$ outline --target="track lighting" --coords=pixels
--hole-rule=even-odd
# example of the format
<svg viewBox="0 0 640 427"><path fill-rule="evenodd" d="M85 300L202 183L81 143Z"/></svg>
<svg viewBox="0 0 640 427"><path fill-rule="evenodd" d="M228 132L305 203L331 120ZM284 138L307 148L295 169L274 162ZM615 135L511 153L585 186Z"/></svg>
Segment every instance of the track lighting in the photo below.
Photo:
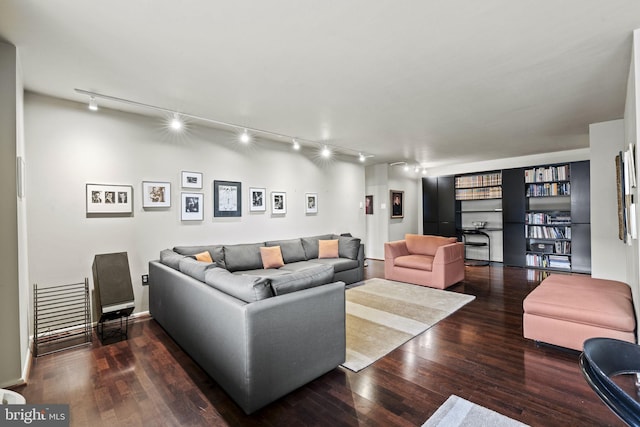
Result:
<svg viewBox="0 0 640 427"><path fill-rule="evenodd" d="M94 96L91 96L89 100L89 106L88 108L92 111L97 111L98 109L97 101L96 100Z"/></svg>
<svg viewBox="0 0 640 427"><path fill-rule="evenodd" d="M244 131L240 136L240 142L246 144L250 142L251 138L246 128Z"/></svg>
<svg viewBox="0 0 640 427"><path fill-rule="evenodd" d="M178 114L179 113L175 113L174 112L173 117L170 123L170 126L172 129L177 131L181 129L183 124L182 123Z"/></svg>
<svg viewBox="0 0 640 427"><path fill-rule="evenodd" d="M84 95L89 96L89 108L93 111L98 109L96 98L106 99L110 102L115 102L127 104L138 108L142 108L170 115L173 117L169 124L170 128L177 131L183 128L185 119L208 123L217 126L231 128L242 131L239 137L239 141L246 144L250 142L253 135L263 135L268 137L273 140L281 140L292 141L292 146L294 150L301 150L301 140L305 146L310 146L321 147L321 153L322 157L328 158L332 156L332 151L334 150L339 153L343 153L352 156L358 155L358 159L362 162L374 155L360 152L351 149L327 145L316 141L297 138L266 130L248 127L237 124L217 120L183 112L179 113L173 110L136 101L81 89L76 88L74 92Z"/></svg>
<svg viewBox="0 0 640 427"><path fill-rule="evenodd" d="M331 150L325 145L322 150L321 153L322 157L327 158L329 158L331 155Z"/></svg>

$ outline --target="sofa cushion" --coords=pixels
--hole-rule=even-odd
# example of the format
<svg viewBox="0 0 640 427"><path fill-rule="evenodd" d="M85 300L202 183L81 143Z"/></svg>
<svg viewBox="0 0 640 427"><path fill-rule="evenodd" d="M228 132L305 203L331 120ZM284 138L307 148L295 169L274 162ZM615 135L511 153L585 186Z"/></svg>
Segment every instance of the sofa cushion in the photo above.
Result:
<svg viewBox="0 0 640 427"><path fill-rule="evenodd" d="M284 267L279 269L262 269L248 270L238 271L231 274L238 275L247 275L265 277L269 278L282 275L286 275L291 273L291 271L285 270Z"/></svg>
<svg viewBox="0 0 640 427"><path fill-rule="evenodd" d="M347 258L321 258L310 261L311 262L324 265L329 265L333 267L335 272L339 272L352 269L357 268L359 264L357 260L351 260Z"/></svg>
<svg viewBox="0 0 640 427"><path fill-rule="evenodd" d="M241 275L235 275L224 269L215 267L207 270L205 274L205 283L229 295L248 303L272 297L273 293L268 278L259 276Z"/></svg>
<svg viewBox="0 0 640 427"><path fill-rule="evenodd" d="M308 237L300 238L305 252L306 259L308 260L318 258L318 253L319 247L318 240L329 240L334 238L332 234L323 235Z"/></svg>
<svg viewBox="0 0 640 427"><path fill-rule="evenodd" d="M338 237L339 243L339 256L343 258L348 258L354 260L358 259L359 250L361 241L359 238L340 236Z"/></svg>
<svg viewBox="0 0 640 427"><path fill-rule="evenodd" d="M425 255L434 256L438 247L453 243L454 243L458 240L454 237L447 237L427 235L407 234L405 236L406 245L408 250L412 254Z"/></svg>
<svg viewBox="0 0 640 427"><path fill-rule="evenodd" d="M165 249L160 252L160 261L161 263L170 267L176 270L179 270L179 263L181 259L185 258L185 256L175 252L170 249Z"/></svg>
<svg viewBox="0 0 640 427"><path fill-rule="evenodd" d="M201 262L189 257L183 257L179 262L179 270L183 273L203 282L205 281L205 275L207 270L216 266L211 262Z"/></svg>
<svg viewBox="0 0 640 427"><path fill-rule="evenodd" d="M271 247L261 247L260 250L261 258L264 269L279 268L284 266L283 256L281 250L280 246L275 246Z"/></svg>
<svg viewBox="0 0 640 427"><path fill-rule="evenodd" d="M407 255L405 256L399 256L394 259L394 266L407 268L419 270L432 271L433 269L433 263L434 257L426 255Z"/></svg>
<svg viewBox="0 0 640 427"><path fill-rule="evenodd" d="M318 240L319 247L318 254L318 258L339 258L339 239L331 240Z"/></svg>
<svg viewBox="0 0 640 427"><path fill-rule="evenodd" d="M256 243L252 244L224 245L224 254L225 266L230 272L246 270L259 269L263 267L260 252L260 248L264 245L260 243Z"/></svg>
<svg viewBox="0 0 640 427"><path fill-rule="evenodd" d="M321 285L329 283L333 280L334 271L332 267L327 265L317 265L316 267L290 273L291 274L273 277L270 279L272 288L274 295L281 295Z"/></svg>
<svg viewBox="0 0 640 427"><path fill-rule="evenodd" d="M320 264L317 259L306 261L300 261L298 262L285 264L280 270L283 271L294 272L316 267Z"/></svg>
<svg viewBox="0 0 640 427"><path fill-rule="evenodd" d="M221 245L208 245L204 246L177 246L172 249L179 254L191 256L204 251L208 251L211 257L218 267L225 268L223 246Z"/></svg>
<svg viewBox="0 0 640 427"><path fill-rule="evenodd" d="M195 259L196 260L202 262L213 263L213 261L209 251L204 251L200 253L194 255Z"/></svg>
<svg viewBox="0 0 640 427"><path fill-rule="evenodd" d="M289 263L301 261L307 260L306 259L305 251L302 244L301 239L293 239L273 241L266 241L265 246L269 247L276 246L280 246L284 263Z"/></svg>

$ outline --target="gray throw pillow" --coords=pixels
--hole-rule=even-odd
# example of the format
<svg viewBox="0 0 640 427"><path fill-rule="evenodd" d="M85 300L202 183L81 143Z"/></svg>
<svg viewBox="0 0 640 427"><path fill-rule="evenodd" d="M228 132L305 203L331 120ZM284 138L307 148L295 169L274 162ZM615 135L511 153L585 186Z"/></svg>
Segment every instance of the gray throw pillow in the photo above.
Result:
<svg viewBox="0 0 640 427"><path fill-rule="evenodd" d="M301 240L305 253L307 260L314 259L318 258L319 247L318 240L329 240L333 239L333 234L327 234L323 235L308 237L301 238Z"/></svg>
<svg viewBox="0 0 640 427"><path fill-rule="evenodd" d="M267 246L280 246L284 262L285 263L290 263L307 260L306 259L305 251L302 244L301 239L288 239L290 240L269 241L264 244Z"/></svg>
<svg viewBox="0 0 640 427"><path fill-rule="evenodd" d="M232 272L238 271L259 269L263 267L260 249L263 245L262 243L256 243L252 244L224 245L224 257L226 269Z"/></svg>
<svg viewBox="0 0 640 427"><path fill-rule="evenodd" d="M339 256L342 258L348 258L354 260L358 258L359 249L360 247L361 239L352 237L348 237L338 236L339 244Z"/></svg>
<svg viewBox="0 0 640 427"><path fill-rule="evenodd" d="M170 249L165 249L160 252L160 261L161 263L170 267L176 270L179 270L179 263L181 259L185 258L185 256L175 252Z"/></svg>
<svg viewBox="0 0 640 427"><path fill-rule="evenodd" d="M179 261L179 270L183 273L203 282L205 281L205 274L208 269L215 267L215 263L204 262L198 261L189 257L185 257Z"/></svg>
<svg viewBox="0 0 640 427"><path fill-rule="evenodd" d="M198 246L177 246L172 249L179 254L190 256L206 251L208 251L211 257L218 267L225 268L224 258L223 245L202 245Z"/></svg>
<svg viewBox="0 0 640 427"><path fill-rule="evenodd" d="M271 285L274 295L281 295L329 283L333 280L334 274L334 268L330 265L319 265L319 266L295 272L286 275L271 277Z"/></svg>
<svg viewBox="0 0 640 427"><path fill-rule="evenodd" d="M205 283L214 288L229 295L248 303L272 297L273 293L268 279L263 277L244 275L235 275L224 269L220 268L209 268L205 274Z"/></svg>

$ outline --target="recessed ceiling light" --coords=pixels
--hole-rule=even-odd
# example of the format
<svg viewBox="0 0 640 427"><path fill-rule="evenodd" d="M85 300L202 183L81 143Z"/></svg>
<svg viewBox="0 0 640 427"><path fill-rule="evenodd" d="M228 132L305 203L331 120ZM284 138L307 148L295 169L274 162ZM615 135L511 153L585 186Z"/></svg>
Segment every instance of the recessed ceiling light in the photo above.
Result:
<svg viewBox="0 0 640 427"><path fill-rule="evenodd" d="M300 149L300 145L298 141L294 138L292 141L292 145L294 150L298 150Z"/></svg>

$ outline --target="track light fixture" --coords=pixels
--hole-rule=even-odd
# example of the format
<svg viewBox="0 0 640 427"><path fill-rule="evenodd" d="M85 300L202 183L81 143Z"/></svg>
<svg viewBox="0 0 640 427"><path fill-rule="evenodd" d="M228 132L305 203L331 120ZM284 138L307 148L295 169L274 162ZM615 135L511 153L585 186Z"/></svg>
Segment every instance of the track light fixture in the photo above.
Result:
<svg viewBox="0 0 640 427"><path fill-rule="evenodd" d="M322 150L321 153L322 157L327 158L329 158L331 155L331 150L325 145Z"/></svg>
<svg viewBox="0 0 640 427"><path fill-rule="evenodd" d="M89 100L89 107L88 105L89 110L93 111L97 111L98 109L97 101L96 100L94 96L91 96Z"/></svg>
<svg viewBox="0 0 640 427"><path fill-rule="evenodd" d="M250 142L251 138L246 128L244 131L240 136L240 142L246 144Z"/></svg>
<svg viewBox="0 0 640 427"><path fill-rule="evenodd" d="M183 112L179 113L173 110L122 98L76 88L74 92L84 95L89 96L89 108L94 111L98 109L96 99L99 98L112 102L122 103L134 106L138 108L145 108L167 114L171 114L173 118L170 123L170 127L175 130L180 130L183 126L183 119L187 118L191 120L204 122L223 127L231 128L242 131L239 138L242 143L249 143L254 135L262 135L274 140L283 140L292 141L292 145L295 150L299 150L301 146L300 142L310 146L322 147L321 152L323 157L331 157L333 150L337 152L353 156L357 155L360 160L375 156L346 148L334 146L311 140L296 138L282 134L261 129L253 128L240 125L199 116Z"/></svg>
<svg viewBox="0 0 640 427"><path fill-rule="evenodd" d="M174 113L173 116L173 117L170 123L170 126L172 129L177 131L181 129L183 125L182 121L181 121L179 116L178 113Z"/></svg>

